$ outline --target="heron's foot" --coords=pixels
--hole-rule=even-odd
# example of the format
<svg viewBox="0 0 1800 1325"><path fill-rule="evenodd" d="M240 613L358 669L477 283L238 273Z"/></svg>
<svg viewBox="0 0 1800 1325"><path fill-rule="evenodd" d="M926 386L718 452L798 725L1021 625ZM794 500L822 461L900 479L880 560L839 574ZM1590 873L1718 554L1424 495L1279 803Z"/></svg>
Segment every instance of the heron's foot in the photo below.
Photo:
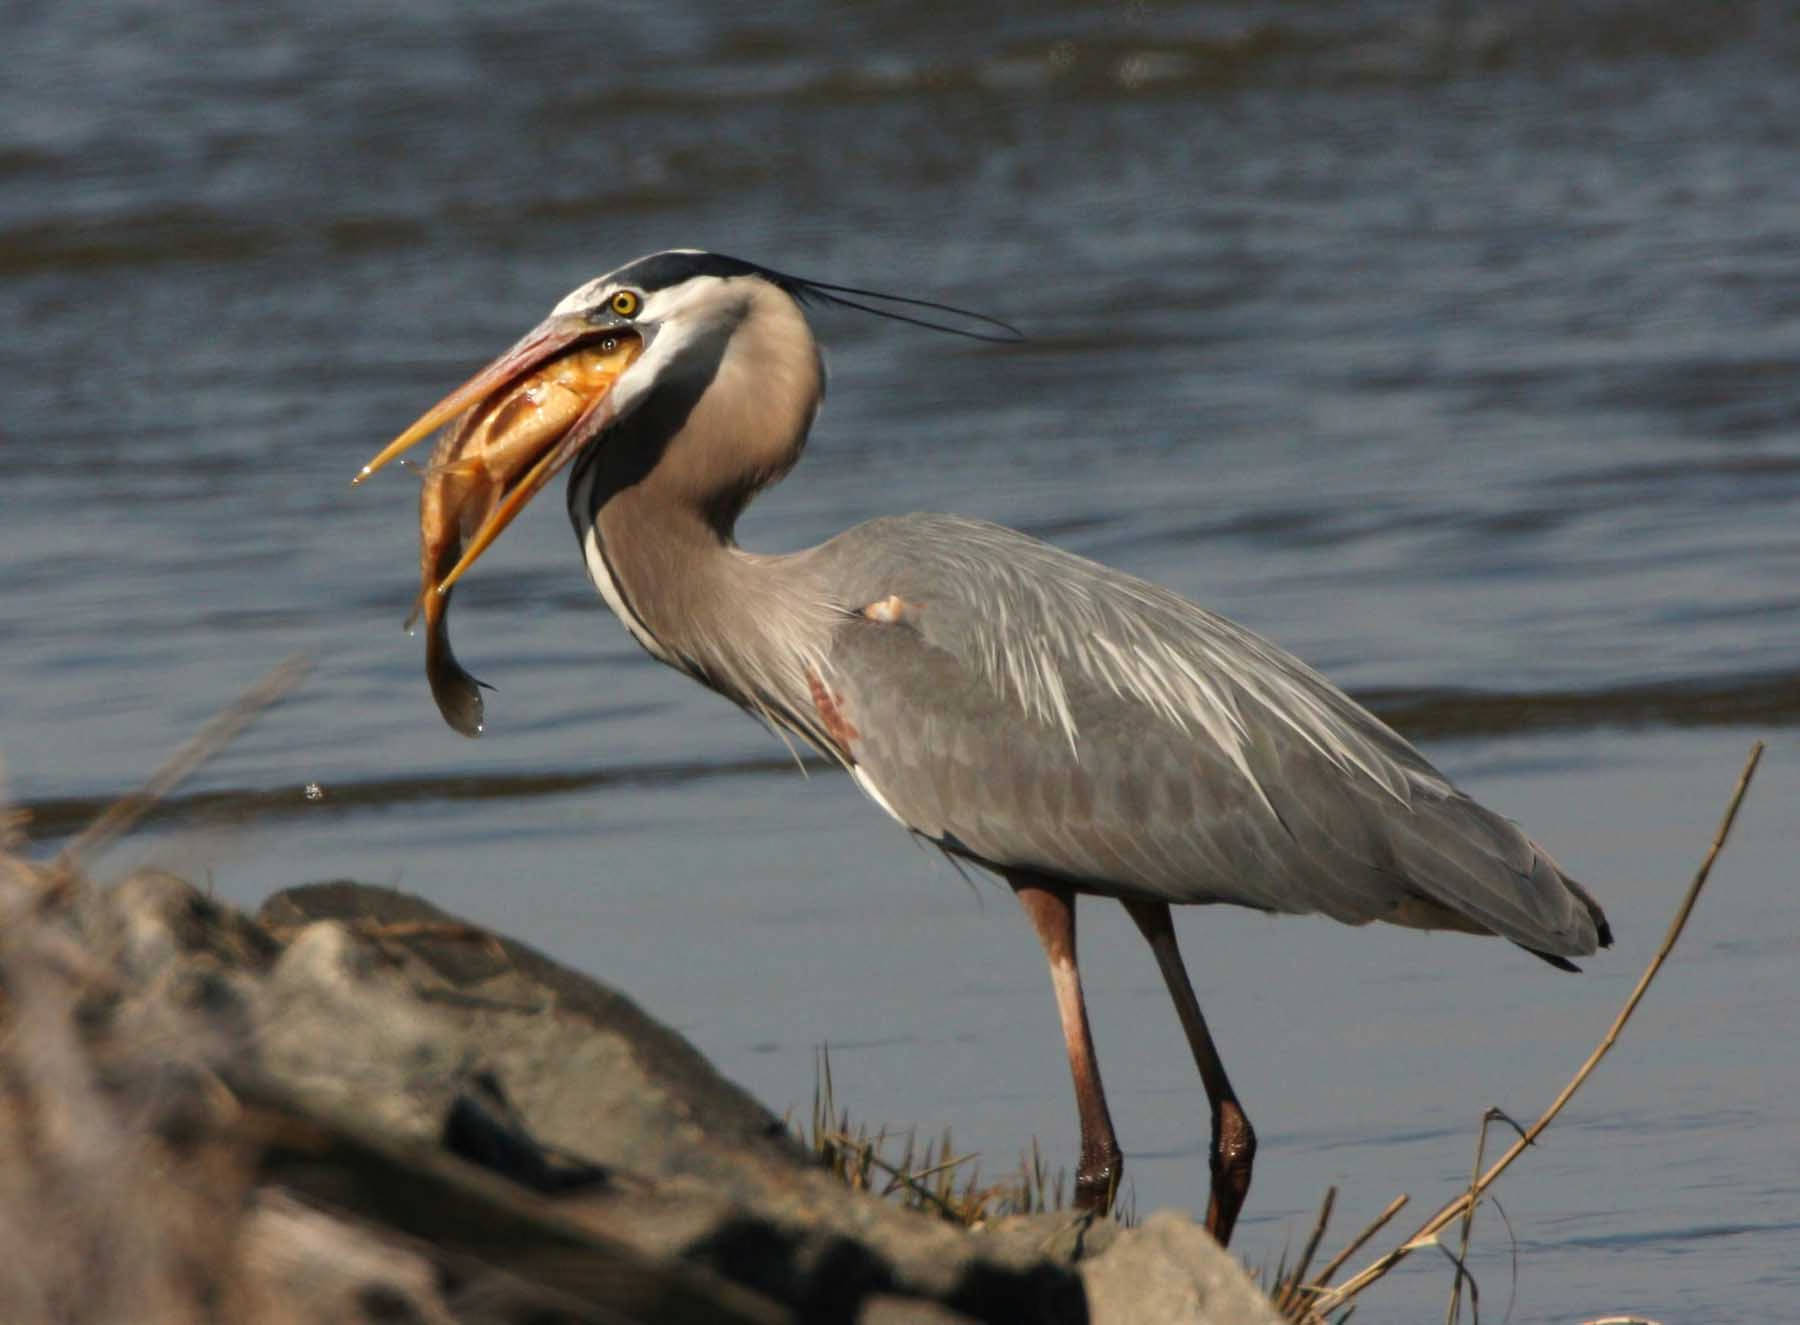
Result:
<svg viewBox="0 0 1800 1325"><path fill-rule="evenodd" d="M1077 1209L1102 1216L1110 1212L1117 1194L1124 1168L1122 1155L1115 1143L1106 1149L1084 1147L1075 1180L1074 1204Z"/></svg>
<svg viewBox="0 0 1800 1325"><path fill-rule="evenodd" d="M1250 1186L1257 1140L1247 1117L1234 1100L1224 1100L1215 1112L1213 1120L1214 1133L1211 1166L1212 1184L1206 1222L1208 1230L1222 1246L1227 1245Z"/></svg>

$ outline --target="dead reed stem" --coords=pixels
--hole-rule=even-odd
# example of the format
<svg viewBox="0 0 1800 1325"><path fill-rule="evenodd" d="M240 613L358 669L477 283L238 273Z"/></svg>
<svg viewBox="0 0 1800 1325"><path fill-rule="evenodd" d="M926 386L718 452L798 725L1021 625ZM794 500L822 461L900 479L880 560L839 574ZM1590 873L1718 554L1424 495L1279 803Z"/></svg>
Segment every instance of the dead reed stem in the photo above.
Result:
<svg viewBox="0 0 1800 1325"><path fill-rule="evenodd" d="M1453 1280L1446 1316L1446 1325L1455 1325L1460 1313L1460 1299L1462 1284L1465 1276L1474 1215L1478 1202L1477 1184L1480 1180L1488 1129L1494 1121L1505 1120L1517 1131L1523 1131L1498 1107L1490 1107L1484 1115L1479 1129L1470 1176L1469 1199L1461 1217L1460 1244L1455 1259L1459 1271Z"/></svg>
<svg viewBox="0 0 1800 1325"><path fill-rule="evenodd" d="M1309 1270L1332 1213L1337 1193L1336 1186L1329 1186L1325 1194L1315 1224L1295 1269L1294 1278L1296 1284L1303 1282Z"/></svg>
<svg viewBox="0 0 1800 1325"><path fill-rule="evenodd" d="M1345 1246L1323 1269L1314 1283L1315 1288L1328 1283L1348 1259L1394 1218L1410 1199L1407 1194L1401 1194L1393 1199L1388 1206Z"/></svg>
<svg viewBox="0 0 1800 1325"><path fill-rule="evenodd" d="M1328 1185L1311 1233L1298 1260L1291 1271L1278 1273L1272 1296L1277 1312L1287 1316L1302 1302L1306 1293L1306 1278L1334 1207L1337 1191L1335 1186Z"/></svg>
<svg viewBox="0 0 1800 1325"><path fill-rule="evenodd" d="M279 664L200 729L136 791L119 798L67 844L52 862L48 875L53 882L70 878L81 868L83 859L98 855L134 826L144 813L231 742L265 710L297 687L311 668L311 659L304 655L296 655Z"/></svg>
<svg viewBox="0 0 1800 1325"><path fill-rule="evenodd" d="M1766 746L1759 740L1754 742L1715 836L1682 901L1661 944L1604 1037L1541 1116L1514 1143L1469 1189L1437 1212L1406 1241L1336 1288L1327 1288L1322 1279L1311 1286L1317 1293L1313 1306L1320 1315L1343 1306L1382 1277L1413 1252L1436 1243L1438 1233L1471 1206L1556 1117L1612 1047L1682 933L1713 866L1728 837Z"/></svg>
<svg viewBox="0 0 1800 1325"><path fill-rule="evenodd" d="M841 1131L824 1134L822 1139L851 1153L861 1164L879 1169L892 1180L890 1191L903 1188L954 1222L963 1223L967 1221L951 1201L925 1185L927 1178L954 1170L969 1162L973 1155L957 1157L915 1173L908 1171L904 1163L894 1163L883 1157L878 1150L880 1138L873 1140L859 1139Z"/></svg>

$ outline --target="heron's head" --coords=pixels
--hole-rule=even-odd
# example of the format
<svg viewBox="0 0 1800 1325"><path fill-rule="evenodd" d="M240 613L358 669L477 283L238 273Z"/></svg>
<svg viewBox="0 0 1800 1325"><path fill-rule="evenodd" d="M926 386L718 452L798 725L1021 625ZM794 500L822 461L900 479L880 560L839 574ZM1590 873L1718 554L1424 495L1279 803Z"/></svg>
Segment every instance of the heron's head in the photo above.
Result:
<svg viewBox="0 0 1800 1325"><path fill-rule="evenodd" d="M696 411L705 411L714 438L777 439L795 455L823 396L823 370L800 304L825 301L980 339L1018 339L1018 333L1002 322L925 300L809 281L731 257L695 250L672 250L644 257L576 288L525 336L428 411L370 461L353 481L358 483L425 437L456 420L471 424L447 436L450 448L479 445L483 455L448 454L441 443L433 468L482 462L495 491L456 564L436 586L444 593L554 474L633 420L653 413L677 429ZM973 329L859 301L932 310L983 324ZM743 456L745 467L781 472L781 456ZM557 409L545 410L538 384L552 381L560 392Z"/></svg>

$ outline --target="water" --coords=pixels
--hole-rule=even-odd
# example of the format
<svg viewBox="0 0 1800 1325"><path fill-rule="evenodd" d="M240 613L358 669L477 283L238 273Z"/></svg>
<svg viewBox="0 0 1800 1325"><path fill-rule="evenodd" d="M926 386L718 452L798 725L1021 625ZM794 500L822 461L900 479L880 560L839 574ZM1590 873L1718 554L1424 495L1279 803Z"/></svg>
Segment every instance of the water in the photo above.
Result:
<svg viewBox="0 0 1800 1325"><path fill-rule="evenodd" d="M834 391L803 468L745 521L752 547L797 547L878 512L944 508L1012 523L1169 584L1279 640L1382 708L1479 797L1522 821L1607 903L1621 942L1575 979L1498 944L1220 911L1179 917L1199 989L1264 1142L1239 1249L1271 1262L1336 1182L1342 1237L1403 1189L1424 1215L1464 1180L1481 1110L1534 1115L1598 1037L1653 948L1755 733L1773 745L1738 834L1677 958L1602 1072L1500 1190L1520 1247L1515 1321L1565 1321L1630 1310L1690 1322L1785 1316L1800 1285L1800 1073L1785 1030L1795 995L1800 503L1799 31L1783 7L1646 4L1036 7L973 33L958 6L670 8L514 5L503 19L421 2L356 16L305 6L15 5L0 101L0 565L0 749L47 842L150 769L237 691L296 649L318 659L308 685L199 777L190 800L107 862L175 864L246 904L285 884L342 874L401 885L521 936L631 991L778 1110L809 1100L813 1046L830 1042L839 1094L873 1122L945 1126L1001 1170L1031 1138L1071 1155L1073 1112L1042 960L1008 897L916 848L837 775L807 779L731 708L642 657L586 586L556 497L511 529L458 596L458 652L498 688L479 744L440 724L401 622L415 588L412 480L396 473L352 492L347 480L380 443L584 278L645 251L685 243L996 312L1029 330L1023 347L978 347L847 314L821 314ZM1152 966L1116 907L1087 907L1082 941L1097 1033L1138 1208L1204 1203L1206 1108ZM1365 1308L1401 1320L1442 1309L1447 1267L1419 1256ZM1510 1292L1510 1241L1484 1212L1474 1262L1489 1312Z"/></svg>

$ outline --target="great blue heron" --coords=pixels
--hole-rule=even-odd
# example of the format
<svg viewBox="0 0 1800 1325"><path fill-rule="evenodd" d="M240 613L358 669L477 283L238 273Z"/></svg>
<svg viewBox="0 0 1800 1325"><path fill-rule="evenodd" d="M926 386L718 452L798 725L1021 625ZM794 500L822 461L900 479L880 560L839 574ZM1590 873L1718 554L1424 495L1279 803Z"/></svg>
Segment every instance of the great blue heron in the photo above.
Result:
<svg viewBox="0 0 1800 1325"><path fill-rule="evenodd" d="M453 419L427 476L424 607L433 625L432 685L447 719L468 733L480 730L480 697L441 641L448 588L558 467L573 461L566 501L593 583L636 640L653 655L842 763L873 801L917 835L1001 875L1021 900L1047 955L1074 1082L1081 1136L1076 1196L1087 1209L1108 1209L1123 1167L1095 1059L1076 959L1075 900L1081 893L1118 898L1151 944L1212 1105L1210 1231L1227 1241L1250 1182L1256 1138L1217 1053L1178 950L1170 905L1212 903L1501 936L1562 968L1612 939L1599 905L1513 824L1467 798L1403 739L1304 664L1251 632L1157 586L990 523L923 513L871 520L803 552L766 556L739 548L733 527L749 500L796 463L825 391L822 363L801 304L875 298L919 310L886 314L926 322L961 309L803 280L718 254L675 250L648 256L579 287L525 338L432 409L366 466L360 478Z"/></svg>

